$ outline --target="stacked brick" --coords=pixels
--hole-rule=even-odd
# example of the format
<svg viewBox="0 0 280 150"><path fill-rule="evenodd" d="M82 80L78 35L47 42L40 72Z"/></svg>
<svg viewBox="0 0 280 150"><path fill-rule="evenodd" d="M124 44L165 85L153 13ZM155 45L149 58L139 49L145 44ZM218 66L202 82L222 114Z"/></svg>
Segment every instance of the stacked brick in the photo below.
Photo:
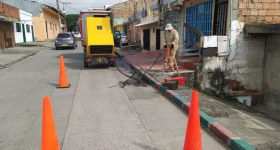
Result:
<svg viewBox="0 0 280 150"><path fill-rule="evenodd" d="M243 22L245 22L249 24L279 24L280 22L280 0L239 0L238 11L238 19Z"/></svg>
<svg viewBox="0 0 280 150"><path fill-rule="evenodd" d="M8 17L14 18L19 20L20 18L19 13L19 9L17 8L4 3L0 3L0 14L2 14Z"/></svg>

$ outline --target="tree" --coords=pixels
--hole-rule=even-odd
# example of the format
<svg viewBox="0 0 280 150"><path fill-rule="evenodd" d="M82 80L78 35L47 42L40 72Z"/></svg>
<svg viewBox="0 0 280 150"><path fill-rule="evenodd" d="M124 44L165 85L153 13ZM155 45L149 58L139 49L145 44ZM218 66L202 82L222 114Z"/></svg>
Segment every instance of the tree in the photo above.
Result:
<svg viewBox="0 0 280 150"><path fill-rule="evenodd" d="M66 21L68 29L68 31L75 31L77 26L78 26L77 21L78 23L79 15L80 14L70 14L66 15Z"/></svg>

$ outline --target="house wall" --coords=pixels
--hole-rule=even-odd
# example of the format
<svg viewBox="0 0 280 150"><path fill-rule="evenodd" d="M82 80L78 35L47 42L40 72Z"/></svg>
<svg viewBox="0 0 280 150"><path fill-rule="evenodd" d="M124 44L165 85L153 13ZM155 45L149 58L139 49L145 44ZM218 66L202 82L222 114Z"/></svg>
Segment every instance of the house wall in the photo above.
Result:
<svg viewBox="0 0 280 150"><path fill-rule="evenodd" d="M242 22L245 22L251 24L260 24L258 23L265 24L276 24L280 23L280 6L279 4L280 0L239 0L238 7L238 20Z"/></svg>
<svg viewBox="0 0 280 150"><path fill-rule="evenodd" d="M48 39L50 40L54 40L59 32L61 32L60 24L58 15L57 13L50 10L44 8L40 16L36 16L32 19L34 19L34 25L35 35L37 41L44 41ZM47 24L47 30L46 27L46 22Z"/></svg>
<svg viewBox="0 0 280 150"><path fill-rule="evenodd" d="M47 22L48 30L48 39L52 40L56 38L59 32L61 32L59 18L58 14L50 11L45 11L44 14L45 21Z"/></svg>
<svg viewBox="0 0 280 150"><path fill-rule="evenodd" d="M9 5L5 3L0 3L0 14L4 14L5 16L10 17L16 19L20 20L18 19L20 19L19 13L19 9L10 5Z"/></svg>
<svg viewBox="0 0 280 150"><path fill-rule="evenodd" d="M150 51L154 51L157 50L156 47L156 30L158 29L162 29L156 24L151 24L149 25L143 26L142 29L141 35L141 39L143 39L143 30L146 29L150 29ZM161 30L160 35L160 48L162 49L165 44L165 40L164 36L165 32ZM141 46L144 47L144 43L142 41Z"/></svg>
<svg viewBox="0 0 280 150"><path fill-rule="evenodd" d="M270 35L267 40L266 47L264 66L264 78L263 82L264 96L264 101L263 101L266 106L272 110L276 111L276 109L279 113L280 107L280 87L279 89L280 81L280 67L279 63L280 53L279 47L280 49L280 34L273 34L275 35Z"/></svg>
<svg viewBox="0 0 280 150"><path fill-rule="evenodd" d="M203 58L203 63L202 70L199 75L200 85L202 89L209 89L218 93L222 91L230 94L232 92L238 95L240 90L240 94L247 94L253 98L255 94L260 97L260 102L256 96L257 103L261 102L262 98L265 105L261 104L261 107L267 106L268 110L279 110L280 106L279 95L280 90L279 88L280 68L278 67L280 54L279 50L280 44L279 46L280 34L267 34L263 35L257 34L246 34L243 27L247 24L255 25L268 24L277 24L278 10L275 10L276 6L272 6L272 4L278 6L278 2L268 0L265 2L261 1L233 0L232 7L232 18L229 18L231 26L230 25L228 37L229 39L227 51L228 55ZM253 12L257 10L257 14ZM272 11L275 13L267 13ZM266 13L262 14L264 10Z"/></svg>
<svg viewBox="0 0 280 150"><path fill-rule="evenodd" d="M29 13L24 11L20 10L20 20L22 21L18 22L14 22L13 24L14 24L15 42L18 43L24 42L23 35L22 23L23 25L24 23L25 31L26 42L32 42L33 40L32 34L33 18L32 14ZM21 25L21 32L17 32L16 29L16 23L20 23ZM30 25L30 32L27 32L27 26L25 25Z"/></svg>
<svg viewBox="0 0 280 150"><path fill-rule="evenodd" d="M249 35L244 35L244 23L237 20L232 21L231 38L231 44L227 63L227 67L228 79L239 82L247 89L262 91L263 65L265 46L265 38L261 36ZM229 87L230 89L233 87Z"/></svg>
<svg viewBox="0 0 280 150"><path fill-rule="evenodd" d="M279 17L280 15L280 11L278 3L274 0L262 0L258 1L242 0L233 0L232 13L232 17L230 33L230 44L229 51L228 66L227 70L229 74L228 78L242 83L247 89L251 89L261 91L263 90L263 86L262 81L264 69L263 66L265 47L265 37L256 35L248 35L244 34L244 24L275 24L280 23Z"/></svg>
<svg viewBox="0 0 280 150"><path fill-rule="evenodd" d="M0 47L7 48L7 47L11 47L15 46L15 41L13 25L13 20L19 20L19 11L17 8L10 5L4 3L0 3L0 14L5 16L8 17L7 20L3 21L0 21Z"/></svg>
<svg viewBox="0 0 280 150"><path fill-rule="evenodd" d="M133 3L134 5L133 1L125 1L127 2L122 2L115 5L114 5L112 10L114 11L114 19L116 19L121 18L125 20L125 22L127 22L129 17L133 16L134 14L134 7Z"/></svg>
<svg viewBox="0 0 280 150"><path fill-rule="evenodd" d="M13 27L13 23L11 22L6 22L0 21L0 47L6 48L10 47L14 47L15 45L15 40Z"/></svg>
<svg viewBox="0 0 280 150"><path fill-rule="evenodd" d="M223 56L218 58L214 57L213 59L226 59L226 61L215 61L219 63L214 67L209 70L204 67L204 72L212 72L206 79L207 82L203 81L203 83L207 83L215 76L215 70L220 70L224 73L223 76L224 80L227 80L226 92L235 91L242 91L246 90L261 91L263 90L263 67L265 47L265 37L257 35L248 35L244 33L244 28L245 24L249 24L249 21L245 22L240 17L243 8L241 4L246 0L232 0L232 18L229 18L231 25L229 29L229 44L227 47L228 55ZM205 84L201 87L209 87L214 88L210 85ZM203 65L208 66L207 61L205 61ZM224 70L221 66L227 66ZM247 0L245 4L250 3ZM223 86L219 88L224 88Z"/></svg>
<svg viewBox="0 0 280 150"><path fill-rule="evenodd" d="M34 23L34 27L35 37L36 41L43 41L47 39L46 27L45 22L45 18L42 16L44 16L43 12L39 15L41 16L37 16L33 17Z"/></svg>

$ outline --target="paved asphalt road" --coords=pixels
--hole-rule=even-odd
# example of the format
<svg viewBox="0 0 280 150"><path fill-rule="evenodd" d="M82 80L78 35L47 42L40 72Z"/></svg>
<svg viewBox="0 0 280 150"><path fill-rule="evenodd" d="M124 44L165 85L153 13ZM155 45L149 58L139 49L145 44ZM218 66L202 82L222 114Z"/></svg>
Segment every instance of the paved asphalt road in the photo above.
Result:
<svg viewBox="0 0 280 150"><path fill-rule="evenodd" d="M0 71L0 150L36 150L40 149L41 137L41 119L42 97L47 95L51 97L58 135L63 150L104 150L108 149L129 150L139 149L152 150L163 149L178 150L182 149L184 138L187 116L167 99L150 86L138 86L130 85L123 88L119 87L118 82L127 79L114 68L105 68L83 69L82 64L82 51L78 49L76 50L63 50L57 51L46 48L35 55L30 57L7 68ZM58 80L59 56L63 54L67 68L68 79L72 85L70 89L56 89L55 86ZM203 148L206 150L219 150L228 148L222 142L210 135L203 128L202 133Z"/></svg>

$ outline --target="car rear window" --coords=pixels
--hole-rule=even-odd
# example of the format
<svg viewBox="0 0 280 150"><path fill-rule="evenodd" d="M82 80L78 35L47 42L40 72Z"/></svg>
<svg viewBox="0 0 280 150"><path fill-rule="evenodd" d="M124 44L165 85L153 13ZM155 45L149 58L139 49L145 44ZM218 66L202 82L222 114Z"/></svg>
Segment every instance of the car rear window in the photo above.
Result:
<svg viewBox="0 0 280 150"><path fill-rule="evenodd" d="M65 34L60 34L59 33L58 38L70 38L72 36L69 34L63 33Z"/></svg>

